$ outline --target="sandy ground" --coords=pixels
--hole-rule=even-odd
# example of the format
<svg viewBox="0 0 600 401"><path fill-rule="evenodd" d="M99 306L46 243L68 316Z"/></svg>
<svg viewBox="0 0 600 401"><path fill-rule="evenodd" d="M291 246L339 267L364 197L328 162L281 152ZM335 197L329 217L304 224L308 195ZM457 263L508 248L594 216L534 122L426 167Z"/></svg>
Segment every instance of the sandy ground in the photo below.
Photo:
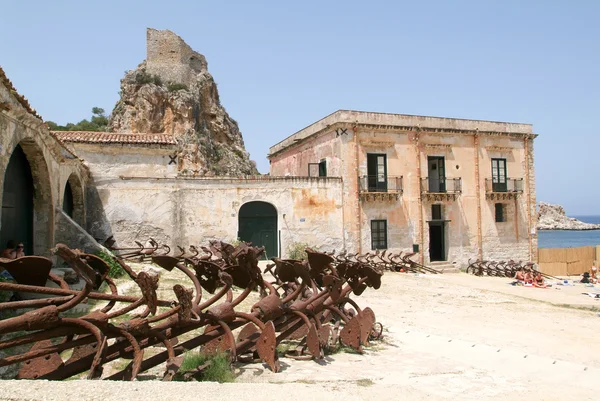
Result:
<svg viewBox="0 0 600 401"><path fill-rule="evenodd" d="M238 378L235 384L197 383L165 383L153 381L141 381L130 383L79 380L62 382L26 381L4 381L0 386L0 400L46 399L51 400L83 399L88 400L164 400L185 398L214 400L258 398L262 400L301 399L338 399L351 400L374 399L440 399L483 400L487 399L532 400L596 400L600 398L600 302L580 294L584 292L600 292L600 288L588 288L581 285L540 289L510 286L507 279L471 276L466 274L424 275L417 276L397 273L386 273L380 290L369 289L360 297L355 297L361 306L370 306L385 327L385 340L368 347L363 355L348 353L333 354L320 362L281 359L283 371L275 375L260 364L241 365L237 368Z"/></svg>

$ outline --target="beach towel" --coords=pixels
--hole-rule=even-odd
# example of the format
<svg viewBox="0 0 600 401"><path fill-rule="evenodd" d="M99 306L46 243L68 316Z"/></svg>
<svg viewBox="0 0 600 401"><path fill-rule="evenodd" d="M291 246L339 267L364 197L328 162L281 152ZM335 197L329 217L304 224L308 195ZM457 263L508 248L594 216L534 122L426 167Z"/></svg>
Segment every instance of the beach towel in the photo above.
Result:
<svg viewBox="0 0 600 401"><path fill-rule="evenodd" d="M600 293L594 293L586 292L581 294L587 295L593 298L600 299Z"/></svg>

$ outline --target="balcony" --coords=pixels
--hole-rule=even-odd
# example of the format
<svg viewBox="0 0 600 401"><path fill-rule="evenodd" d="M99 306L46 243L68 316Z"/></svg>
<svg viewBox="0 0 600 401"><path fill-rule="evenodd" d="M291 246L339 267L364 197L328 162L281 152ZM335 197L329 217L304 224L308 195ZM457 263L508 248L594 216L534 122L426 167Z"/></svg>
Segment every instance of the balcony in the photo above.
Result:
<svg viewBox="0 0 600 401"><path fill-rule="evenodd" d="M403 176L389 176L382 174L378 175L367 175L359 177L359 199L368 201L373 200L398 200L403 192Z"/></svg>
<svg viewBox="0 0 600 401"><path fill-rule="evenodd" d="M523 193L524 183L523 178L507 178L503 180L506 182L500 182L501 180L497 179L485 178L486 199L491 200L506 200L518 198L518 195Z"/></svg>
<svg viewBox="0 0 600 401"><path fill-rule="evenodd" d="M427 200L434 201L455 201L462 191L462 178L428 178L421 178L421 196Z"/></svg>

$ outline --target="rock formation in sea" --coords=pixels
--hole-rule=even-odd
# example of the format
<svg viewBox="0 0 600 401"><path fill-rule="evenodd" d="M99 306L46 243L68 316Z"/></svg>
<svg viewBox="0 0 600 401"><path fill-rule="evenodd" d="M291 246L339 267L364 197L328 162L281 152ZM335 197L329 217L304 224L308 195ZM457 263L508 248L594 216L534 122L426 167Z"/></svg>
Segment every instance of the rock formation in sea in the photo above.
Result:
<svg viewBox="0 0 600 401"><path fill-rule="evenodd" d="M559 205L555 205L542 202L539 203L538 220L538 230L593 230L600 229L600 225L587 223L581 221L567 216L563 207Z"/></svg>
<svg viewBox="0 0 600 401"><path fill-rule="evenodd" d="M249 159L249 154L245 149L243 139L236 121L230 117L220 102L217 86L212 76L208 71L205 57L191 49L179 36L168 30L161 31L148 28L147 33L147 58L135 69L127 72L121 83L121 96L112 112L108 129L113 132L140 133L157 133L170 134L177 140L180 150L180 172L198 175L222 175L237 176L258 174L255 163Z"/></svg>

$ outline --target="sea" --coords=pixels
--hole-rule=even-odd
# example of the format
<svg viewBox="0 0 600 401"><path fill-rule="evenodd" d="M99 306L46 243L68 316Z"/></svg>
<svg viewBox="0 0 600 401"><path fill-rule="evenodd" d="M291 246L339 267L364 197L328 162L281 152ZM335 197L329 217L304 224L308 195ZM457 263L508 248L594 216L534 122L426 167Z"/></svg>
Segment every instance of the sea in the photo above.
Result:
<svg viewBox="0 0 600 401"><path fill-rule="evenodd" d="M583 231L567 230L538 230L538 248L564 248L585 246L600 245L600 230L587 230ZM595 215L593 216L570 216L587 223L600 224L600 215Z"/></svg>

